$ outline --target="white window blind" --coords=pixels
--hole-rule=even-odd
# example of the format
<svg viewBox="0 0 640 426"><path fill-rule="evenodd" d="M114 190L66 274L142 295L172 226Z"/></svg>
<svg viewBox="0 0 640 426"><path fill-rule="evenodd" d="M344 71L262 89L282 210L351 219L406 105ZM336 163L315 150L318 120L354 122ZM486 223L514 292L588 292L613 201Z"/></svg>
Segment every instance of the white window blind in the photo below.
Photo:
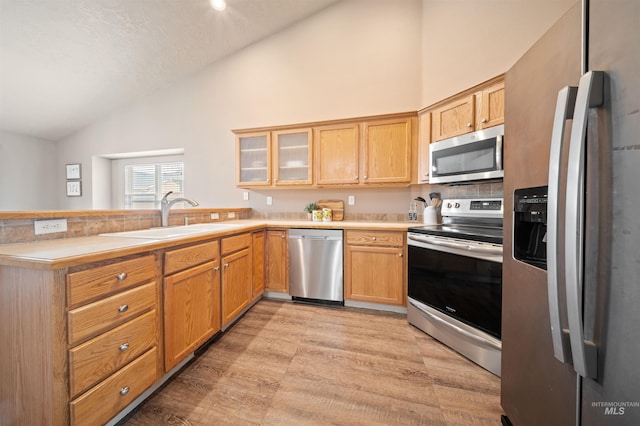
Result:
<svg viewBox="0 0 640 426"><path fill-rule="evenodd" d="M184 166L183 162L165 162L163 163L133 164L125 166L124 170L125 174L125 200L124 204L126 209L156 209L160 207L160 201L166 192L173 191L173 194L169 198L184 197Z"/></svg>

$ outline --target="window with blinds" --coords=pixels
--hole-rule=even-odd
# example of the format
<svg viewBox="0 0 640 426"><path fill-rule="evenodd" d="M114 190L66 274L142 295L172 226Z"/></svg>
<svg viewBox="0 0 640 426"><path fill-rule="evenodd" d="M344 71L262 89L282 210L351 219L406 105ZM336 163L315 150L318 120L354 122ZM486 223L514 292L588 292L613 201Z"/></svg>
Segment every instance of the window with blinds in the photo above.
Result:
<svg viewBox="0 0 640 426"><path fill-rule="evenodd" d="M160 201L166 192L173 191L173 194L169 198L184 197L184 166L183 162L165 162L163 163L133 164L124 166L125 178L125 200L124 204L126 209L155 209L160 208ZM181 208L177 204L176 207Z"/></svg>

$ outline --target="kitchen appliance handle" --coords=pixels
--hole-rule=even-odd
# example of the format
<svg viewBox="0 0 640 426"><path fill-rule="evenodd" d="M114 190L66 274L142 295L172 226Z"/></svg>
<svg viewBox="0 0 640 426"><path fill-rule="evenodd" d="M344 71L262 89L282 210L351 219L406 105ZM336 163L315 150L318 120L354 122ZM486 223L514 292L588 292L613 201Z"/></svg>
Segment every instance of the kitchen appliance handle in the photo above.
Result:
<svg viewBox="0 0 640 426"><path fill-rule="evenodd" d="M467 243L460 243L448 241L444 241L440 239L434 237L424 236L420 237L411 235L410 234L409 239L429 244L462 250L493 254L502 254L503 252L501 247L485 246L475 245Z"/></svg>
<svg viewBox="0 0 640 426"><path fill-rule="evenodd" d="M603 87L604 73L600 71L590 71L582 76L579 83L576 99L576 105L573 119L569 149L566 192L565 227L565 269L567 308L571 346L574 369L582 377L597 378L597 348L594 342L585 340L584 335L583 306L583 269L585 263L597 262L597 251L590 252L593 259L583 259L584 253L584 209L586 130L588 121L588 109L602 105L603 99Z"/></svg>
<svg viewBox="0 0 640 426"><path fill-rule="evenodd" d="M499 134L496 138L496 151L495 156L496 166L496 170L503 170L503 163L502 159L503 149L503 136Z"/></svg>
<svg viewBox="0 0 640 426"><path fill-rule="evenodd" d="M479 336L473 334L468 331L461 328L444 320L422 308L411 301L409 302L432 320L436 323L446 328L452 329L456 332L479 345L483 346L489 349L497 350L501 350L501 346Z"/></svg>
<svg viewBox="0 0 640 426"><path fill-rule="evenodd" d="M547 207L547 286L551 332L553 348L555 358L565 363L571 360L570 344L567 333L563 333L561 321L560 297L561 285L565 280L558 267L558 263L563 264L561 252L559 253L558 234L560 219L558 215L558 205L560 193L560 174L562 163L562 155L566 125L567 120L573 118L577 91L577 87L567 86L558 92L557 100L551 139L548 180Z"/></svg>

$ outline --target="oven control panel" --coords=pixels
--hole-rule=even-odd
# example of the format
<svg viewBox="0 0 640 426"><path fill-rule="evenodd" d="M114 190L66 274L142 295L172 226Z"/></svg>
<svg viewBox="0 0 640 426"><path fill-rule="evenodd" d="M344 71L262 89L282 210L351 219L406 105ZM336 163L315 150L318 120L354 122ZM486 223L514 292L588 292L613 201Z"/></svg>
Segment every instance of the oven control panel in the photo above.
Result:
<svg viewBox="0 0 640 426"><path fill-rule="evenodd" d="M444 200L443 203L441 212L442 216L459 217L475 217L498 218L502 218L503 214L503 198L487 198L485 199L466 199Z"/></svg>

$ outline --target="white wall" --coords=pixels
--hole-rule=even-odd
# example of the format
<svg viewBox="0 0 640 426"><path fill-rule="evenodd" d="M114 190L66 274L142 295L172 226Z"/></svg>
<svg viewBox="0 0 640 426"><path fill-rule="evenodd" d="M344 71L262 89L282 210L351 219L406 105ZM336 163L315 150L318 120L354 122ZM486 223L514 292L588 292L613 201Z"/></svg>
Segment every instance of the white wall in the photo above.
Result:
<svg viewBox="0 0 640 426"><path fill-rule="evenodd" d="M186 195L197 200L205 207L251 207L260 211L300 211L307 202L323 198L345 198L350 194L356 194L357 202L350 212L402 213L415 195L431 192L429 186L397 189L303 190L264 190L251 192L249 201L242 201L242 190L235 188L235 141L231 129L276 125L415 110L506 71L567 7L572 0L344 0L293 26L213 65L183 82L118 111L60 143L59 163L82 160L84 169L91 168L92 156L136 151L183 148L187 174ZM60 204L67 209L100 208L91 202L100 198L91 193L92 173L83 173L83 198L60 197ZM265 206L268 194L274 198L274 206Z"/></svg>
<svg viewBox="0 0 640 426"><path fill-rule="evenodd" d="M56 158L57 151L55 142L32 137L14 134L0 130L0 211L57 209L59 198L65 196L66 186L63 174L64 163L61 167L57 165Z"/></svg>
<svg viewBox="0 0 640 426"><path fill-rule="evenodd" d="M537 39L538 40L577 0L423 0L422 16L422 107L427 106L507 71Z"/></svg>

